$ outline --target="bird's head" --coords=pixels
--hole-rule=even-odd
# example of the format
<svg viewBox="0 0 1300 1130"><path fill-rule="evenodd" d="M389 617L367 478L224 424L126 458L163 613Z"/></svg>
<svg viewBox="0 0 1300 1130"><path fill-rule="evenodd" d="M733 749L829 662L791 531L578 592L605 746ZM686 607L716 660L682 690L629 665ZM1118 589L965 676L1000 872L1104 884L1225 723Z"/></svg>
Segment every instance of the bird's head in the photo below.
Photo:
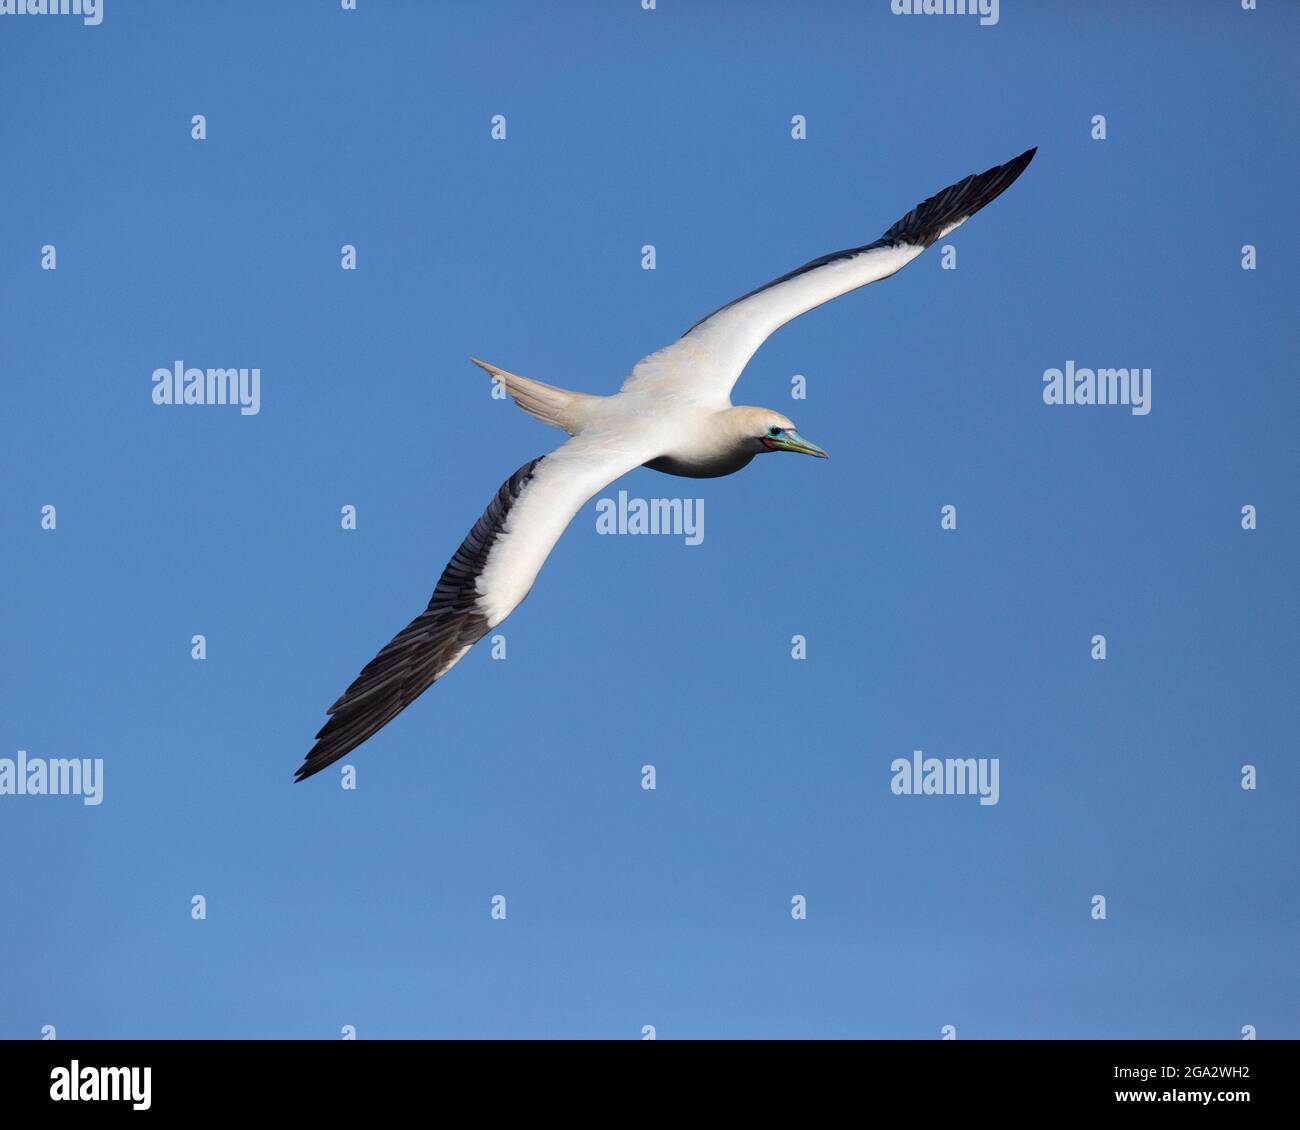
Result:
<svg viewBox="0 0 1300 1130"><path fill-rule="evenodd" d="M829 459L827 452L800 435L792 421L783 415L772 410L760 408L739 408L732 410L740 415L737 421L743 436L752 444L756 454L771 451L787 451Z"/></svg>

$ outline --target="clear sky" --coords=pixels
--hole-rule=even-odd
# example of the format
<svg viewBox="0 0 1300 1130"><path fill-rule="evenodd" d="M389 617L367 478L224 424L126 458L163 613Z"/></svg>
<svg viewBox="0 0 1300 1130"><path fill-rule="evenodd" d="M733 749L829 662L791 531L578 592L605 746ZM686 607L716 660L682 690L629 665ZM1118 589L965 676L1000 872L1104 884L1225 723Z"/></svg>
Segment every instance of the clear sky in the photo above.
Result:
<svg viewBox="0 0 1300 1130"><path fill-rule="evenodd" d="M1179 1037L1300 1036L1296 577L1298 8L1275 0L1147 4L1002 1L998 18L892 15L889 2L467 3L106 1L103 20L0 15L0 379L0 567L5 599L0 757L103 759L104 799L0 795L0 1037L128 1037L476 1037L836 1037ZM705 538L599 535L594 502L581 512L504 633L504 661L484 645L351 758L357 789L343 790L339 768L291 783L327 707L382 644L424 606L442 567L504 477L563 437L492 396L471 355L555 384L611 393L636 361L720 304L816 255L872 240L922 198L1034 145L1039 156L1011 190L949 238L956 270L934 248L896 277L816 310L779 332L753 359L735 399L784 411L833 458L765 457L731 478L695 482L638 470L602 495L704 499ZM260 410L153 404L151 373L175 365L260 368ZM1000 798L894 795L890 763L919 749L936 758L998 758ZM1043 403L1043 372L1065 366L1150 368L1151 410Z"/></svg>

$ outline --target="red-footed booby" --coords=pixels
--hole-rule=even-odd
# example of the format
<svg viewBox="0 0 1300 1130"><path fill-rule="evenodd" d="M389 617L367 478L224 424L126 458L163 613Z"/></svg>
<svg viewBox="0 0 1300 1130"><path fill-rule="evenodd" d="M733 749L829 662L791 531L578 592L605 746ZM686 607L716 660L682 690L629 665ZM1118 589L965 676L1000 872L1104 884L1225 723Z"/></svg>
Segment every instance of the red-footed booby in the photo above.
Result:
<svg viewBox="0 0 1300 1130"><path fill-rule="evenodd" d="M799 434L791 420L775 410L731 405L731 391L754 352L781 325L832 299L895 273L1006 190L1032 161L1035 148L1005 164L966 178L921 203L873 242L819 257L712 312L672 344L640 361L615 395L598 396L574 392L515 375L481 361L474 362L501 381L521 410L573 437L551 453L526 463L506 480L443 571L426 609L384 646L328 711L330 716L295 776L301 781L342 758L368 739L456 664L476 641L502 622L527 595L549 553L580 508L597 492L638 466L687 477L717 477L738 471L759 454L780 450L826 458L826 452Z"/></svg>

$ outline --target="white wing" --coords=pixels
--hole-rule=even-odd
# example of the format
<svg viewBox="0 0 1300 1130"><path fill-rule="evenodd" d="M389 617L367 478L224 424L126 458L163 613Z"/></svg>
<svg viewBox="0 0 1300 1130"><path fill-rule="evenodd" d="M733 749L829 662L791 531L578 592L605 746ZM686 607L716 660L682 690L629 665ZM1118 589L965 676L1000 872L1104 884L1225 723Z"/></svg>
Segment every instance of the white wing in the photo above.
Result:
<svg viewBox="0 0 1300 1130"><path fill-rule="evenodd" d="M459 661L476 641L505 619L526 596L550 552L579 509L601 488L662 452L652 429L604 431L598 428L587 431L519 469L502 486L444 570L426 609L392 639L375 657L327 712L331 715L295 776L300 781L347 755L386 724Z"/></svg>
<svg viewBox="0 0 1300 1130"><path fill-rule="evenodd" d="M1000 194L1015 181L1037 152L1032 148L1006 164L969 176L921 203L874 242L819 257L724 306L700 321L675 343L641 360L623 385L623 391L697 400L703 404L728 404L731 391L754 352L777 329L799 315L845 293L894 274Z"/></svg>

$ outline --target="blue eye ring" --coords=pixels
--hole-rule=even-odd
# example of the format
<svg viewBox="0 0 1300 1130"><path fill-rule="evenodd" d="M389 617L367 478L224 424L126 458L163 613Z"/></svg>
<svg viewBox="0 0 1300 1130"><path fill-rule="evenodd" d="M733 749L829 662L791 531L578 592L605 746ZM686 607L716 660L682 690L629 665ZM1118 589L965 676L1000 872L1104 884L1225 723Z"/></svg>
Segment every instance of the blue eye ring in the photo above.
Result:
<svg viewBox="0 0 1300 1130"><path fill-rule="evenodd" d="M780 436L784 433L784 429L777 426L770 426L767 433L769 437L776 438Z"/></svg>

